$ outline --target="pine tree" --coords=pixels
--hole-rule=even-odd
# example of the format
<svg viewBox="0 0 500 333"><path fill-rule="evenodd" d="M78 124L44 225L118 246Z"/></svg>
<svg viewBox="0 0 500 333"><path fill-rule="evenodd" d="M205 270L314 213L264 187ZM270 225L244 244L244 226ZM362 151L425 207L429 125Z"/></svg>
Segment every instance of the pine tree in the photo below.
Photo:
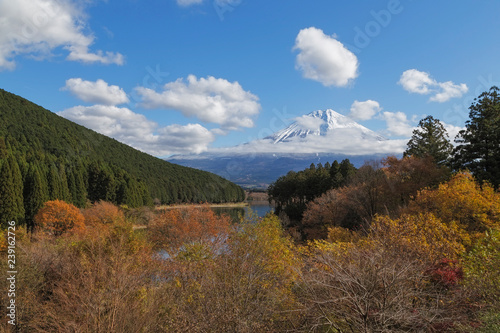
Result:
<svg viewBox="0 0 500 333"><path fill-rule="evenodd" d="M0 170L0 224L3 228L6 224L6 223L15 219L14 204L15 206L14 193L14 189L13 180L11 176L11 171L9 163L5 160L3 160Z"/></svg>
<svg viewBox="0 0 500 333"><path fill-rule="evenodd" d="M37 168L31 163L30 165L24 188L24 197L25 217L28 230L32 232L34 225L34 217L38 211L48 199L45 192L43 188L43 183L39 172Z"/></svg>
<svg viewBox="0 0 500 333"><path fill-rule="evenodd" d="M50 200L61 199L63 199L63 196L61 187L61 183L59 175L59 173L56 166L52 163L49 170L47 182L48 183L49 197Z"/></svg>
<svg viewBox="0 0 500 333"><path fill-rule="evenodd" d="M356 169L352 163L350 163L349 159L346 159L342 160L339 166L339 170L342 176L343 182L344 182L348 181L350 177L351 177L355 174L357 169Z"/></svg>
<svg viewBox="0 0 500 333"><path fill-rule="evenodd" d="M9 165L11 174L12 182L13 190L12 188L13 194L13 204L14 202L13 211L13 218L18 222L24 222L24 217L25 213L23 199L23 181L20 169L18 164L13 155L9 155L8 160Z"/></svg>
<svg viewBox="0 0 500 333"><path fill-rule="evenodd" d="M466 129L459 132L455 141L459 143L454 152L453 163L454 169L465 168L471 171L478 180L483 181L488 181L498 188L500 183L500 96L498 87L492 86L488 92L483 92L472 104L469 108L470 112L469 115L470 119L466 123Z"/></svg>
<svg viewBox="0 0 500 333"><path fill-rule="evenodd" d="M413 135L407 144L407 148L403 156L412 156L420 158L424 158L430 156L434 159L435 163L439 165L445 164L449 160L453 147L449 141L447 131L439 120L431 116L428 116L420 121L418 128L413 131Z"/></svg>

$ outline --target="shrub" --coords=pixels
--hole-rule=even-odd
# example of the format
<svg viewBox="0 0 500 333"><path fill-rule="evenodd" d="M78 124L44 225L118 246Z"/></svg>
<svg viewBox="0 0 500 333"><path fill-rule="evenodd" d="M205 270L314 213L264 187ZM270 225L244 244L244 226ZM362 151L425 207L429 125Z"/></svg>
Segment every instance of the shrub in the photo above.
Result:
<svg viewBox="0 0 500 333"><path fill-rule="evenodd" d="M83 210L83 214L85 218L85 223L89 225L108 224L119 222L123 222L125 218L123 213L121 209L113 204L109 202L104 201L100 201L95 203L90 207Z"/></svg>
<svg viewBox="0 0 500 333"><path fill-rule="evenodd" d="M55 236L59 236L67 232L83 231L84 227L84 217L78 208L61 200L47 201L34 217L36 227L47 233Z"/></svg>
<svg viewBox="0 0 500 333"><path fill-rule="evenodd" d="M225 215L218 216L207 206L199 208L192 207L186 208L165 210L156 216L148 228L149 238L157 248L165 249L171 255L175 255L184 244L194 242L203 242L207 241L215 244L223 242L227 235L231 225L231 221L229 217Z"/></svg>

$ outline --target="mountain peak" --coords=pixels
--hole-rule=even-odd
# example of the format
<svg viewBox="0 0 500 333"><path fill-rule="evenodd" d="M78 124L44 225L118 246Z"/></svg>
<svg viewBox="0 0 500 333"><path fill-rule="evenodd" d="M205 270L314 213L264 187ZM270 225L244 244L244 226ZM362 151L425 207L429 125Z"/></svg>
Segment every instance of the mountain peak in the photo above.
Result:
<svg viewBox="0 0 500 333"><path fill-rule="evenodd" d="M277 132L272 135L265 138L273 141L274 143L285 142L298 138L303 139L312 136L326 136L340 129L351 129L357 135L364 139L382 141L387 139L369 129L359 124L350 118L339 113L331 109L314 111L300 117L295 118L294 122L284 129Z"/></svg>

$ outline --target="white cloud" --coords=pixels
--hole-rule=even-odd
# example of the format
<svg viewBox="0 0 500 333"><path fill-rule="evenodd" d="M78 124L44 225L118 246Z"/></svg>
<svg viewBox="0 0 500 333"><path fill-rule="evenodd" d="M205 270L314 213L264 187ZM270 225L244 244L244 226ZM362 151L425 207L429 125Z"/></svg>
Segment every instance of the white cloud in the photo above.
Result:
<svg viewBox="0 0 500 333"><path fill-rule="evenodd" d="M358 76L358 58L333 36L325 35L322 30L314 27L303 29L297 34L294 50L300 50L296 58L296 68L302 71L303 77L317 81L326 86L346 86Z"/></svg>
<svg viewBox="0 0 500 333"><path fill-rule="evenodd" d="M99 78L96 82L83 80L80 78L71 78L66 81L66 85L61 89L69 91L78 98L86 102L107 105L115 105L127 103L129 102L127 95L123 89L115 85L108 85L108 83Z"/></svg>
<svg viewBox="0 0 500 333"><path fill-rule="evenodd" d="M386 121L387 127L386 131L387 131L389 135L409 137L411 136L414 129L410 122L407 118L406 114L402 112L389 112L387 111L382 113L382 119Z"/></svg>
<svg viewBox="0 0 500 333"><path fill-rule="evenodd" d="M325 124L325 122L323 119L309 116L308 115L304 115L304 116L294 118L294 120L299 126L305 130L309 130L314 131L318 130L321 125Z"/></svg>
<svg viewBox="0 0 500 333"><path fill-rule="evenodd" d="M426 94L431 92L430 86L431 87L437 84L435 80L431 79L429 73L419 71L415 69L410 69L403 72L398 83L402 85L404 89L411 93Z"/></svg>
<svg viewBox="0 0 500 333"><path fill-rule="evenodd" d="M195 5L203 3L203 0L176 0L177 4L180 6L185 7L193 5Z"/></svg>
<svg viewBox="0 0 500 333"><path fill-rule="evenodd" d="M98 51L91 53L90 48L96 38L91 34L87 34L83 32L86 28L86 17L82 8L73 2L65 0L0 0L0 69L15 69L14 57L21 55L25 55L40 59L51 56L54 49L61 47L69 51L67 59L87 63L116 64L120 65L124 63L124 57L118 53Z"/></svg>
<svg viewBox="0 0 500 333"><path fill-rule="evenodd" d="M448 81L443 83L439 83L439 86L442 90L430 98L430 101L445 102L452 98L458 98L468 91L468 87L464 84L456 85L452 81Z"/></svg>
<svg viewBox="0 0 500 333"><path fill-rule="evenodd" d="M215 135L210 131L199 124L177 125L171 125L164 127L159 127L157 123L149 120L143 115L135 113L126 108L120 108L115 106L97 105L92 106L76 106L58 113L59 115L88 128L127 144L135 148L156 156L165 156L178 153L200 153L207 150L209 144L215 140Z"/></svg>
<svg viewBox="0 0 500 333"><path fill-rule="evenodd" d="M452 81L442 82L438 82L432 78L429 73L419 71L415 69L410 69L403 72L398 83L403 86L404 89L411 93L426 94L434 94L428 100L438 102L445 102L452 98L458 98L468 91L467 85L462 83L463 84L455 85Z"/></svg>
<svg viewBox="0 0 500 333"><path fill-rule="evenodd" d="M232 130L242 127L254 127L253 117L259 113L261 107L258 101L258 97L247 91L244 91L238 82L230 82L224 79L211 77L197 79L195 75L189 75L187 79L187 83L181 78L173 82L168 83L163 87L163 91L157 92L151 89L143 87L137 87L136 92L142 98L141 107L152 109L172 109L180 111L187 117L195 116L203 122L220 124L223 129Z"/></svg>
<svg viewBox="0 0 500 333"><path fill-rule="evenodd" d="M351 107L349 117L355 120L368 120L374 117L377 113L381 111L382 109L377 101L372 100L362 101L362 102L355 100Z"/></svg>
<svg viewBox="0 0 500 333"><path fill-rule="evenodd" d="M330 153L352 155L395 154L400 154L405 150L408 139L394 140L369 140L363 139L355 129L345 128L335 130L335 131L325 136L310 136L305 139L297 137L292 138L285 142L274 143L274 141L269 139L264 139L252 141L246 144L225 148L210 148L208 152L215 153L228 154L263 153L289 154L300 153Z"/></svg>

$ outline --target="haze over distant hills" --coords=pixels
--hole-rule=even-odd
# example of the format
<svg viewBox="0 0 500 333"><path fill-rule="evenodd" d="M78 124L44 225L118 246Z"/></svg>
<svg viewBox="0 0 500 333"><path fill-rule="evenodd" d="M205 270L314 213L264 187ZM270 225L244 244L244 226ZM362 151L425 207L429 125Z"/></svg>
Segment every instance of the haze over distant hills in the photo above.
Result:
<svg viewBox="0 0 500 333"><path fill-rule="evenodd" d="M232 147L214 149L200 154L178 155L171 156L168 160L174 163L213 172L242 186L249 187L265 188L270 183L291 170L301 170L313 163L324 163L347 158L358 167L368 160L378 159L390 155L400 155L406 147L406 140L390 140L347 117L330 109L326 110L318 110L297 118L287 127L265 138Z"/></svg>

